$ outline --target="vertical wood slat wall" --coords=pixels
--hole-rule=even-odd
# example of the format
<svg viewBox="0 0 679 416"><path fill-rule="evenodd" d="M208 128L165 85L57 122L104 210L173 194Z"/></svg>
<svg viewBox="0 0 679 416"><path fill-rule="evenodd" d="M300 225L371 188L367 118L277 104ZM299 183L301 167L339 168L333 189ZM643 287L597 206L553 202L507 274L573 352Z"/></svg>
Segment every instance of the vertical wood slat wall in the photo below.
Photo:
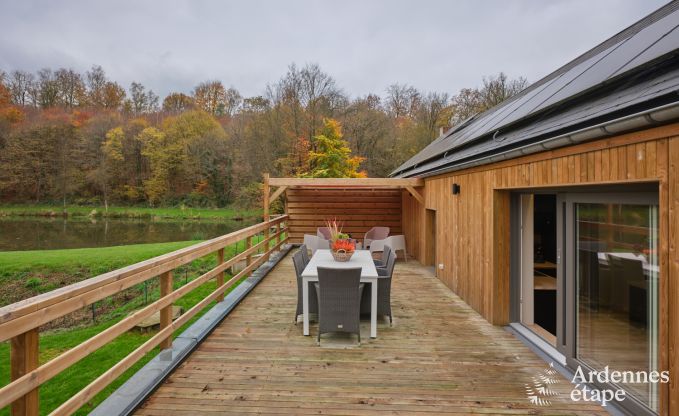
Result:
<svg viewBox="0 0 679 416"><path fill-rule="evenodd" d="M409 255L416 255L420 261L424 263L423 257L419 256L419 253L424 253L425 227L424 211L422 204L413 197L408 191L404 189L401 194L403 218L402 223L403 233L406 237L406 244ZM424 187L418 189L422 195L426 198L426 188ZM422 212L422 215L405 215L406 211L408 213L417 213Z"/></svg>
<svg viewBox="0 0 679 416"><path fill-rule="evenodd" d="M304 234L316 234L316 228L325 226L325 221L335 218L343 223L343 231L349 233L354 238L361 240L369 229L375 226L390 226L390 234L402 234L401 219L401 190L396 188L354 188L350 189L338 188L287 188L286 193L286 207L289 217L288 224L291 243L302 243Z"/></svg>
<svg viewBox="0 0 679 416"><path fill-rule="evenodd" d="M679 318L679 253L679 123L623 135L433 177L425 179L425 206L403 202L404 232L411 248L410 252L419 259L423 258L427 241L424 235L425 208L436 210L436 263L444 263L444 270L437 270L437 277L490 322L501 326L509 321L509 202L511 189L523 188L650 181L658 183L660 203L660 321L661 364L673 374L668 391L663 392L662 414L679 414ZM452 195L451 187L454 182L462 186L460 195Z"/></svg>

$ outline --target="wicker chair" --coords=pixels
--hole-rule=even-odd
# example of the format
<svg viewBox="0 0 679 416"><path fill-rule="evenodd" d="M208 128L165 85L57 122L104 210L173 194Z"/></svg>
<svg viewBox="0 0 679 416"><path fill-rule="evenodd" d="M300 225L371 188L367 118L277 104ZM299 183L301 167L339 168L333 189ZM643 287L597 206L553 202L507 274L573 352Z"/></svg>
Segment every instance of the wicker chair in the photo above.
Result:
<svg viewBox="0 0 679 416"><path fill-rule="evenodd" d="M396 258L391 247L385 246L384 251L388 253L387 265L383 268L377 268L378 275L381 277L377 279L377 314L388 316L389 318L390 326L392 324L393 320L390 301L390 295L392 278L395 265ZM370 314L371 310L371 285L368 286L361 302L361 314Z"/></svg>
<svg viewBox="0 0 679 416"><path fill-rule="evenodd" d="M364 284L360 284L361 268L342 269L318 267L318 282L315 286L319 301L319 325L317 341L320 346L320 337L322 333L337 332L354 333L358 334L358 342L360 346L360 312L361 296Z"/></svg>
<svg viewBox="0 0 679 416"><path fill-rule="evenodd" d="M295 268L297 281L297 294L298 294L296 311L294 319L295 325L297 324L297 319L303 312L303 286L302 272L306 266L303 259L303 251L300 250L293 254L293 263ZM318 302L316 293L312 290L309 290L309 314L313 313L318 314Z"/></svg>
<svg viewBox="0 0 679 416"><path fill-rule="evenodd" d="M308 252L308 247L304 244L300 246L299 250L302 254L303 262L305 268L307 266L310 261L309 255Z"/></svg>
<svg viewBox="0 0 679 416"><path fill-rule="evenodd" d="M383 249L382 253L381 258L380 260L373 260L375 265L377 269L381 268L385 269L386 268L388 263L391 256L395 256L395 251L390 248L392 247L387 246Z"/></svg>

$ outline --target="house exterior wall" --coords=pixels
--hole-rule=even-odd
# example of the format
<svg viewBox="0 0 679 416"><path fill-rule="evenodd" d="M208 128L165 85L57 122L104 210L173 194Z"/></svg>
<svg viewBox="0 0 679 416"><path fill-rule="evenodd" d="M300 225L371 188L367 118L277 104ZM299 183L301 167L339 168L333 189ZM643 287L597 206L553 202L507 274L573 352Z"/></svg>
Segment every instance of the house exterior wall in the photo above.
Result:
<svg viewBox="0 0 679 416"><path fill-rule="evenodd" d="M490 322L497 325L509 323L510 237L510 192L514 189L587 185L620 184L649 181L657 183L659 195L660 245L660 346L662 367L670 370L672 379L668 391L662 392L662 413L679 414L679 123L617 136L492 164L426 178L424 190L425 204L420 204L403 194L403 227L411 254L423 260L428 243L425 233L426 209L436 210L436 263L444 266L436 271L438 278ZM461 193L453 196L451 188L454 182L461 186Z"/></svg>

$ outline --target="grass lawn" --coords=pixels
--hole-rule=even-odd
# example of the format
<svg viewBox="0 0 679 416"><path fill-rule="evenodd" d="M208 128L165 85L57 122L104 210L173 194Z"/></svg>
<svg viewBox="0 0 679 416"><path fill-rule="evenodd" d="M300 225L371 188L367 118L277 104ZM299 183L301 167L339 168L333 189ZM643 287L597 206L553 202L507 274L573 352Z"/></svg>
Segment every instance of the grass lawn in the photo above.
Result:
<svg viewBox="0 0 679 416"><path fill-rule="evenodd" d="M9 205L0 205L0 216L60 216L65 213L69 216L87 216L117 218L149 218L156 217L166 219L203 219L220 220L261 216L261 210L246 210L227 207L223 208L200 208L178 207L161 207L157 208L147 207L131 207L109 206L107 212L103 206L90 206L68 205L64 208L60 205L50 205L13 204Z"/></svg>
<svg viewBox="0 0 679 416"><path fill-rule="evenodd" d="M22 285L28 274L40 269L44 273L78 273L88 277L128 265L196 243L196 240L171 243L147 244L100 248L0 253L0 284L4 287L18 279ZM85 358L40 387L41 414L46 414L53 410L69 397L80 390L151 337L154 333L127 332ZM42 333L40 339L40 362L44 363L88 339L122 319L129 313L144 306L145 300L137 284L135 296L121 305L108 298L97 303L113 302L115 308L102 308L96 324L68 329L62 329ZM216 263L216 255L210 255L175 270L175 288L179 287L213 267ZM158 351L157 347L80 410L77 414L86 414L153 357ZM175 303L186 311L215 289L215 281L210 281L194 290ZM0 386L9 383L9 342L0 343ZM225 255L227 259L244 250L245 246L242 241L238 246L228 246ZM149 303L160 296L157 284L150 289ZM210 308L208 307L175 334L178 334ZM9 415L9 408L0 410L0 416Z"/></svg>
<svg viewBox="0 0 679 416"><path fill-rule="evenodd" d="M47 250L16 251L0 252L0 279L21 277L24 272L33 274L57 272L72 273L79 273L84 270L89 271L90 277L135 263L198 243L200 241L183 241L163 243L141 244L94 248Z"/></svg>
<svg viewBox="0 0 679 416"><path fill-rule="evenodd" d="M88 356L40 387L40 414L47 414L53 410L139 346L154 335L155 331L151 333L139 333L130 331L120 336L113 341ZM40 362L44 363L88 339L122 319L121 316L94 326L65 331L60 331L42 335L40 339ZM75 414L86 415L118 387L158 353L159 349L155 348ZM186 295L175 303L187 310L197 303L215 289L215 281L210 281ZM0 344L0 386L9 383L9 344L5 342ZM212 306L214 302L174 334L179 334ZM9 408L0 410L0 415L4 416L9 415Z"/></svg>

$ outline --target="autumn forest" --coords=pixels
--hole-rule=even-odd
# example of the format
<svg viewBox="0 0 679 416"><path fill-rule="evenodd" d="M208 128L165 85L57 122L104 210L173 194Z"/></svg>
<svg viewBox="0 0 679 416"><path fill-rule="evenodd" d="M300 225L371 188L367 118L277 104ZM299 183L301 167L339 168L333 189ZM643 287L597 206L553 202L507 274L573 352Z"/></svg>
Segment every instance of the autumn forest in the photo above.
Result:
<svg viewBox="0 0 679 416"><path fill-rule="evenodd" d="M503 73L479 79L480 86L450 92L424 92L404 84L393 84L380 94L352 97L328 74L314 63L301 67L292 64L280 79L267 85L259 96L243 97L236 88L215 80L200 82L189 92L176 92L160 97L140 83L133 82L127 89L107 76L103 67L94 66L83 74L70 69L43 69L35 73L20 70L0 71L0 202L16 202L78 204L177 205L212 207L255 204L263 171L278 176L344 177L359 176L383 177L433 140L444 130L512 96L528 84L524 78L510 79Z"/></svg>

